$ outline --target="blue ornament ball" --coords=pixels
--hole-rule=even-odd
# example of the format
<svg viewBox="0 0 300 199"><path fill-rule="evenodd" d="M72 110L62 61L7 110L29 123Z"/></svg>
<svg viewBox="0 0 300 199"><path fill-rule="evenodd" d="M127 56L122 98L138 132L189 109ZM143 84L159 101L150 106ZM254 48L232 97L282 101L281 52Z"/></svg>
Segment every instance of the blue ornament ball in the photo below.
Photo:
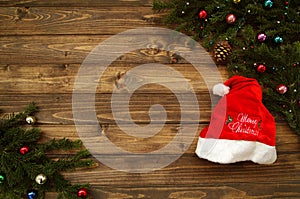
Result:
<svg viewBox="0 0 300 199"><path fill-rule="evenodd" d="M283 43L283 38L279 36L277 36L274 38L274 42L277 44L279 44Z"/></svg>
<svg viewBox="0 0 300 199"><path fill-rule="evenodd" d="M36 199L38 196L37 191L33 190L31 190L27 192L27 195L28 199Z"/></svg>
<svg viewBox="0 0 300 199"><path fill-rule="evenodd" d="M272 8L273 4L273 1L271 0L265 0L264 5L265 8Z"/></svg>

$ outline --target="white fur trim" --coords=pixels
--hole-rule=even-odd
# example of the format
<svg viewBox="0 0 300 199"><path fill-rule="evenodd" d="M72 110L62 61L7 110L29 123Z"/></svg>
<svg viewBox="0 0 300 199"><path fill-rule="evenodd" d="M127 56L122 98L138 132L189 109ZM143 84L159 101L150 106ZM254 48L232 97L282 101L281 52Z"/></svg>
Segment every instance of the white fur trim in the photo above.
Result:
<svg viewBox="0 0 300 199"><path fill-rule="evenodd" d="M247 161L249 160L259 164L271 164L276 161L277 157L275 146L271 146L258 142L253 141L237 140L217 139L207 138L203 138L199 137L199 138L196 150L196 154L201 158L206 159L213 162L224 164L233 163L243 161Z"/></svg>
<svg viewBox="0 0 300 199"><path fill-rule="evenodd" d="M229 93L230 87L223 85L225 84L220 83L218 84L216 84L213 88L213 94L216 95L223 96Z"/></svg>

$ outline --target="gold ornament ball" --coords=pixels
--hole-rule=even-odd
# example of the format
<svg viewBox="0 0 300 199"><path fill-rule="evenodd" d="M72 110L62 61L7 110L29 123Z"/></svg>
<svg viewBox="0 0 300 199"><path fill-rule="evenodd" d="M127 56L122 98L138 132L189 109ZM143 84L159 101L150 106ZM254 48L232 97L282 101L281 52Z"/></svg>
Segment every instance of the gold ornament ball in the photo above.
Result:
<svg viewBox="0 0 300 199"><path fill-rule="evenodd" d="M47 178L44 174L41 174L37 175L35 179L36 183L41 185L46 183Z"/></svg>
<svg viewBox="0 0 300 199"><path fill-rule="evenodd" d="M233 3L237 4L241 2L241 0L233 0Z"/></svg>

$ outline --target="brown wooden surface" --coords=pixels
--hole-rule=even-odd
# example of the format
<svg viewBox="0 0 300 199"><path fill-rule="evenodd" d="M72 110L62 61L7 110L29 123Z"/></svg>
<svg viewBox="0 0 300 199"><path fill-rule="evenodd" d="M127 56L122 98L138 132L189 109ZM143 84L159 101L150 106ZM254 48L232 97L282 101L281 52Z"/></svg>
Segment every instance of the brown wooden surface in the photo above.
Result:
<svg viewBox="0 0 300 199"><path fill-rule="evenodd" d="M72 109L72 93L76 76L81 64L90 51L100 43L111 36L132 28L163 26L155 22L160 15L153 13L151 6L151 0L108 0L82 1L72 0L34 1L28 0L24 1L0 0L0 109L7 113L21 111L29 102L34 101L40 108L38 115L38 126L44 134L43 140L54 138L62 138L79 139L73 120ZM133 174L114 170L98 162L95 168L63 173L73 183L90 183L91 187L90 195L95 199L110 198L152 198L156 199L191 198L300 198L300 148L299 139L284 122L277 121L277 144L278 160L273 165L265 166L246 162L227 165L219 165L197 158L194 152L196 147L197 136L183 156L165 168L153 172L141 174ZM105 71L101 80L101 86L97 86L96 103L96 112L105 134L115 145L132 152L147 153L161 148L170 142L180 127L180 107L175 95L166 88L155 85L149 85L137 90L132 97L129 106L133 120L141 126L150 123L148 111L153 104L160 104L165 107L168 117L164 128L155 136L146 139L130 137L117 126L111 113L110 102L112 89L120 83L117 74L121 74L143 63L163 63L175 69L190 80L198 99L201 114L199 120L186 122L191 124L199 124L199 131L208 124L211 112L211 103L216 102L219 98L210 98L206 85L191 65L184 60L180 59L174 61L172 54L162 51L157 52L152 49L142 49L125 54L120 57ZM226 68L218 67L224 81L227 77ZM57 193L46 193L46 199L56 198ZM55 153L51 157L59 157L65 154ZM105 151L108 157L113 156L109 151ZM123 99L122 94L118 94L119 101ZM175 77L165 81L177 81ZM182 94L188 90L181 89ZM125 111L121 106L119 112Z"/></svg>

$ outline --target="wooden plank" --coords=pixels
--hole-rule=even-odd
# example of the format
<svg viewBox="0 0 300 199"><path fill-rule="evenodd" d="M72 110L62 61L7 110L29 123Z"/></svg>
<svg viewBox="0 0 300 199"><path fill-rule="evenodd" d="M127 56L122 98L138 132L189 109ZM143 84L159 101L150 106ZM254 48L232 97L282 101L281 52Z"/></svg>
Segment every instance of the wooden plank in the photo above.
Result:
<svg viewBox="0 0 300 199"><path fill-rule="evenodd" d="M39 63L37 64L46 63L56 63L60 64L77 63L81 64L90 51L94 48L104 40L108 38L108 36L102 36L104 35L96 36L66 36L60 35L58 36L20 36L8 37L4 36L0 38L1 50L1 63L7 64L18 63Z"/></svg>
<svg viewBox="0 0 300 199"><path fill-rule="evenodd" d="M35 94L27 94L23 95L14 94L10 95L0 95L0 109L7 113L22 111L30 102L34 101L39 107L41 111L36 115L40 124L73 124L72 103L72 96L69 94ZM159 104L165 108L168 116L167 123L177 123L181 120L180 115L180 105L173 94L168 93L164 94L154 94L140 95L133 95L129 105L129 109L133 120L139 123L148 123L150 120L148 113L149 110L152 105ZM95 109L99 120L105 123L115 123L111 108L111 94L97 94L96 97ZM200 117L199 121L184 121L187 122L205 122L209 121L210 113L210 101L208 93L197 93L200 112ZM191 101L186 101L187 106L186 107L187 114L194 115L195 110L188 107L194 107L195 102ZM78 110L84 114L89 107L86 102L82 102ZM119 113L126 113L126 106L121 105L118 109ZM116 95L116 100L124 100L122 95ZM152 113L159 113L157 110Z"/></svg>
<svg viewBox="0 0 300 199"><path fill-rule="evenodd" d="M172 199L184 198L187 199L201 199L199 198L214 199L218 198L227 199L237 198L252 199L258 198L262 199L266 199L283 197L288 198L295 198L300 197L298 190L300 189L299 184L277 183L245 183L241 184L235 183L225 183L221 185L213 185L207 184L203 185L199 184L192 186L188 187L184 186L178 187L169 186L158 188L160 187L138 187L130 188L116 187L112 188L108 187L101 187L95 190L90 190L89 195L96 199L101 198L111 199L120 198L124 199L139 198ZM49 193L46 195L46 199L56 199L56 193Z"/></svg>
<svg viewBox="0 0 300 199"><path fill-rule="evenodd" d="M74 88L75 81L78 71L81 66L80 64L62 64L0 64L0 92L5 93L24 93L22 94L28 93L32 94L37 93L46 93L50 94L61 93L72 93ZM157 67L153 67L152 73L157 75L155 77L146 73L129 72L140 64L128 64L120 62L116 62L108 66L102 75L97 86L97 93L111 93L115 88L115 92L128 91L130 84L135 84L135 82L142 83L147 85L137 90L138 93L168 93L168 89L162 87L154 84L150 84L149 82L154 81L166 83L178 84L177 91L183 92L190 92L190 88L181 85L182 78L177 75L170 76L170 74L156 72ZM196 92L207 92L207 86L202 76L191 64L166 64L165 66L169 67L179 72L183 76L193 89ZM201 70L202 74L206 74L205 78L216 79L215 75L209 72L209 68L205 67ZM220 67L215 70L219 71L220 77L226 77L227 72L225 67ZM124 76L119 78L118 74L123 74L128 73ZM86 90L90 88L88 85L85 89ZM225 81L222 78L219 82ZM84 83L82 88L87 85Z"/></svg>
<svg viewBox="0 0 300 199"><path fill-rule="evenodd" d="M285 123L283 122L284 123L279 123L277 124L276 133L277 133L276 140L277 143L276 146L278 150L278 154L283 153L294 152L299 154L300 150L299 136Z"/></svg>
<svg viewBox="0 0 300 199"><path fill-rule="evenodd" d="M271 165L260 165L249 162L245 162L226 165L219 165L199 158L194 155L185 154L168 166L159 170L148 173L128 173L111 169L104 165L100 164L97 168L89 170L85 172L76 172L78 171L64 173L67 179L68 179L75 183L91 182L94 187L140 187L149 186L162 187L172 185L175 187L190 186L200 184L212 184L235 183L249 183L253 182L266 183L282 183L287 182L290 184L299 184L300 180L299 173L299 154L286 154L284 159L279 155L277 162ZM140 164L143 169L145 165ZM115 156L110 158L116 158ZM164 156L159 157L164 158Z"/></svg>
<svg viewBox="0 0 300 199"><path fill-rule="evenodd" d="M220 198L228 199L235 198L244 198L248 199L253 198L269 198L278 197L281 195L287 197L299 197L299 192L294 190L299 190L299 184L285 184L281 183L276 185L277 184L259 183L247 183L243 184L231 183L227 183L218 186L216 185L198 185L187 187L171 187L158 188L154 187L136 188L119 188L111 189L105 187L95 191L92 191L91 195L97 198L97 196L102 196L105 198L139 198L149 198L166 199L185 198L194 199L205 198L211 199Z"/></svg>
<svg viewBox="0 0 300 199"><path fill-rule="evenodd" d="M137 34L122 34L122 36L114 37L114 40L103 45L103 41L108 39L111 35L89 35L85 36L81 35L52 35L12 36L6 36L0 37L0 48L1 64L27 64L31 63L40 64L81 64L87 56L94 48L100 44L111 52L106 54L105 61L110 61L112 62L118 60L125 64L126 63L160 63L173 63L173 54L168 52L176 50L184 54L185 49L190 49L190 45L186 42L184 47L180 49L176 49L176 38L173 38L168 35L153 33L150 32L141 36L141 33L137 39ZM197 53L199 64L206 64L206 66L211 66L215 65L206 49L202 49L201 52ZM137 46L129 48L134 40L136 43L138 39L139 42L138 47L142 48L129 50ZM178 57L177 63L188 63L182 58ZM90 62L99 63L99 59L97 56L97 60L90 60ZM158 50L163 48L169 51Z"/></svg>
<svg viewBox="0 0 300 199"><path fill-rule="evenodd" d="M0 2L0 6L6 7L9 6L14 6L35 7L39 6L58 7L67 7L71 6L82 7L94 7L115 6L125 6L129 7L136 6L151 6L152 4L152 0L87 0L83 1L79 0L53 0L50 2L46 0L38 0L40 1L32 0L23 0L19 1L9 0L1 0Z"/></svg>
<svg viewBox="0 0 300 199"><path fill-rule="evenodd" d="M6 36L13 35L66 35L70 34L83 35L114 35L129 29L132 29L138 27L148 27L154 25L153 20L147 16L151 15L153 12L151 7L71 7L44 7L30 8L0 7L0 35Z"/></svg>
<svg viewBox="0 0 300 199"><path fill-rule="evenodd" d="M115 124L111 124L101 123L103 133L101 135L99 132L98 136L88 137L82 134L81 137L86 137L84 140L87 145L90 140L97 140L104 136L108 137L111 142L115 145L127 151L134 153L149 153L160 149L164 147L173 140L175 136L181 128L179 124L167 124L158 132L155 135L148 138L142 138L133 136L126 133L134 133L132 132L124 132ZM72 140L80 139L79 134L76 130L75 126L71 125L44 125L38 126L42 131L44 136L42 141L45 141L51 138L56 138L61 139L66 137ZM204 128L205 125L200 125L196 124L196 130L198 126L198 130L193 133L193 131L190 135L182 136L183 139L185 139L189 136L192 143L186 143L192 146L185 152L188 153L193 154L195 150L197 143L197 139L198 133L200 129ZM118 156L118 154L114 154L114 152L104 149L101 153L105 155L109 155ZM183 146L181 145L184 143L179 143L174 144L174 150L182 151ZM135 132L140 136L148 136L146 131L141 132ZM189 129L193 129L195 125L187 124L183 128ZM165 151L165 155L170 154L177 154L173 151ZM132 126L126 125L124 126L129 128ZM95 144L89 144L89 147L93 146ZM86 126L86 130L90 128L89 126ZM156 127L157 125L153 125Z"/></svg>

